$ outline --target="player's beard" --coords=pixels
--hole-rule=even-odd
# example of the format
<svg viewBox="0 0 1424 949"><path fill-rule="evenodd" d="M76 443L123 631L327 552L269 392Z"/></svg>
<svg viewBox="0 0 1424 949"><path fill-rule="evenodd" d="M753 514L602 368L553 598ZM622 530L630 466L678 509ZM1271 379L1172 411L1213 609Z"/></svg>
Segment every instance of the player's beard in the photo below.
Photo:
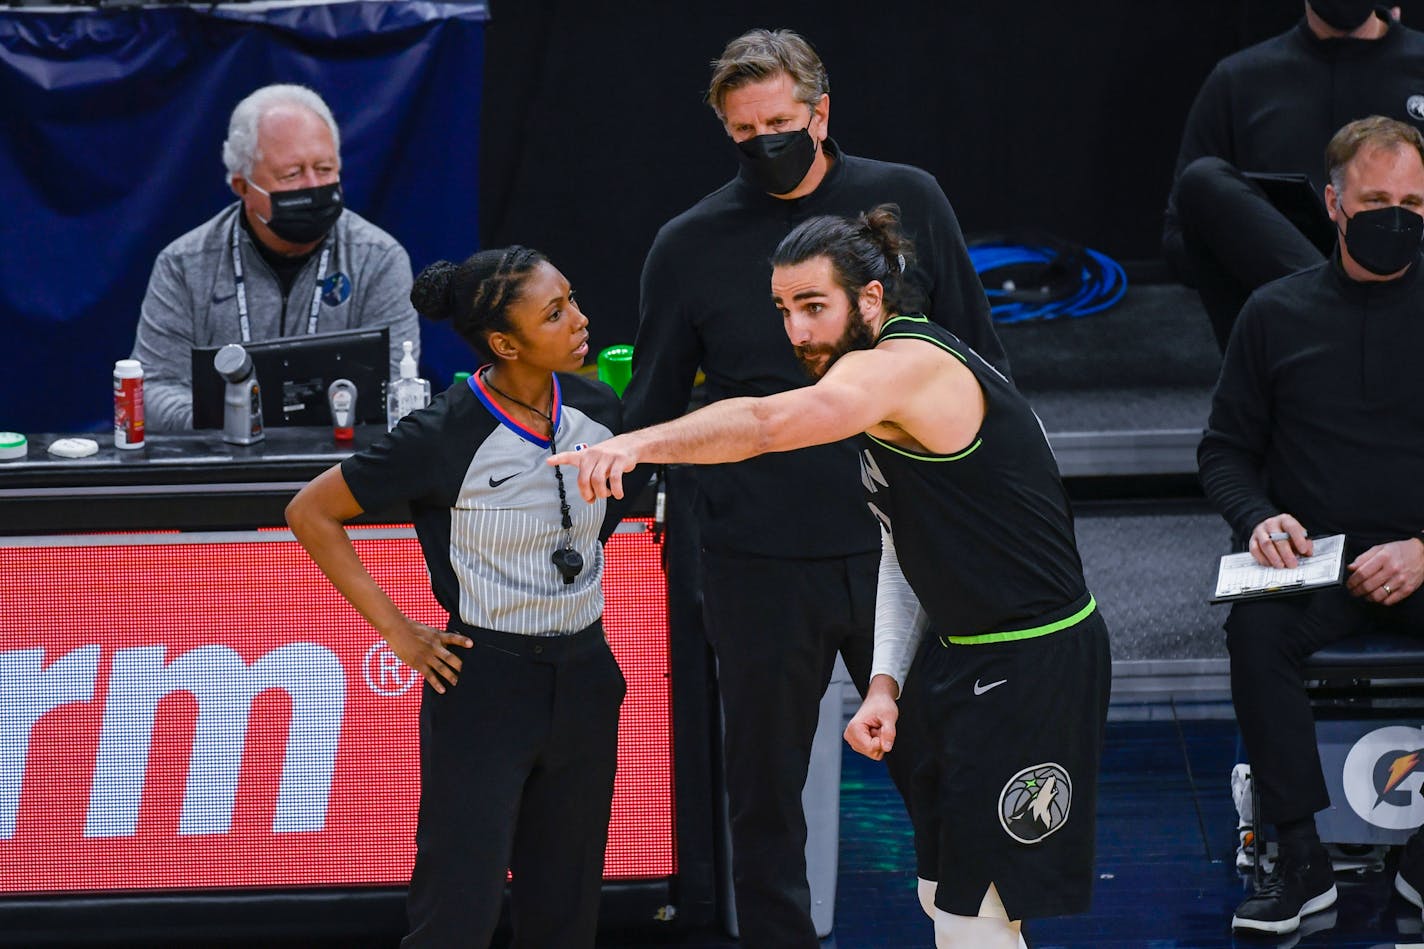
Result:
<svg viewBox="0 0 1424 949"><path fill-rule="evenodd" d="M822 378L840 357L851 351L869 349L875 344L870 327L863 318L857 306L852 306L845 330L835 342L828 344L817 344L794 347L796 357L805 372L814 380Z"/></svg>

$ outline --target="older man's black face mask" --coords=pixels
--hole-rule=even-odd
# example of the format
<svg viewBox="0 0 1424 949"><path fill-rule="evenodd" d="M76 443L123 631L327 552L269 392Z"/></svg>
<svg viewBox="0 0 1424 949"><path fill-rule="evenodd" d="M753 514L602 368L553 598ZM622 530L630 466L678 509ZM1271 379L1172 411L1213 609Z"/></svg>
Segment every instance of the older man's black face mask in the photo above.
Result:
<svg viewBox="0 0 1424 949"><path fill-rule="evenodd" d="M263 221L280 238L294 244L308 244L321 239L331 230L344 209L340 182L307 188L268 192L249 180L250 186L270 197L271 217Z"/></svg>
<svg viewBox="0 0 1424 949"><path fill-rule="evenodd" d="M1378 276L1387 276L1401 271L1417 260L1424 235L1424 217L1400 205L1361 211L1346 219L1343 240L1351 258L1366 270Z"/></svg>
<svg viewBox="0 0 1424 949"><path fill-rule="evenodd" d="M1309 0L1310 7L1323 21L1334 29L1346 32L1352 32L1366 22L1373 13L1376 3L1372 0Z"/></svg>

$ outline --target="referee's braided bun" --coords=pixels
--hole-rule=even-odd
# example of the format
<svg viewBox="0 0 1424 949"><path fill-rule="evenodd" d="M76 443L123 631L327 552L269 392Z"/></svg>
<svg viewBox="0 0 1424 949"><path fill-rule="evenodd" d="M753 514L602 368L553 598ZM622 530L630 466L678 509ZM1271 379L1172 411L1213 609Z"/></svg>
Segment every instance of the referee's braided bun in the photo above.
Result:
<svg viewBox="0 0 1424 949"><path fill-rule="evenodd" d="M447 321L453 319L457 307L453 289L458 266L446 260L439 260L426 266L414 280L410 294L410 301L419 314L434 321Z"/></svg>
<svg viewBox="0 0 1424 949"><path fill-rule="evenodd" d="M458 264L440 260L425 267L413 283L409 299L418 313L434 321L451 321L454 330L484 358L492 358L487 344L490 333L511 331L510 309L520 299L525 281L546 258L536 250L518 245L505 248L486 249L477 252Z"/></svg>

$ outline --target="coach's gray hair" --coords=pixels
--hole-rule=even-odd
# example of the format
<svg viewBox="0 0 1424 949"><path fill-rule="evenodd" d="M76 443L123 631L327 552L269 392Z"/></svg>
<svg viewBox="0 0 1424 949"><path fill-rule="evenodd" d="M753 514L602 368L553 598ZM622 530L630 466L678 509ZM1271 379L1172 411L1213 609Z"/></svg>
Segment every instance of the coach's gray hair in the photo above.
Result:
<svg viewBox="0 0 1424 949"><path fill-rule="evenodd" d="M258 145L258 129L261 119L275 108L284 105L297 105L308 109L320 117L329 127L340 165L340 133L329 107L315 91L304 86L293 84L273 84L258 89L239 102L230 116L227 137L222 146L222 155L227 174L226 183L234 176L249 177L256 161L260 156Z"/></svg>

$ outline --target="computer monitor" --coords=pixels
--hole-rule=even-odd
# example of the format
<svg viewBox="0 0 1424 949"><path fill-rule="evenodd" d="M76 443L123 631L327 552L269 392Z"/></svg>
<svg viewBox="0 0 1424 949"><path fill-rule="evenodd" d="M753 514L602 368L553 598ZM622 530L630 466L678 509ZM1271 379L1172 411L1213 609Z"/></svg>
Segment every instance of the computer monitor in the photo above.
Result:
<svg viewBox="0 0 1424 949"><path fill-rule="evenodd" d="M384 423L386 419L386 393L390 370L389 329L381 327L280 338L242 344L251 356L262 395L263 422L267 426L329 426L332 422L326 393L331 382L341 377L349 380L357 386L357 423ZM192 349L193 428L223 428L225 382L214 367L214 357L221 346Z"/></svg>
<svg viewBox="0 0 1424 949"><path fill-rule="evenodd" d="M1327 258L1332 255L1337 237L1335 224L1330 220L1321 194L1313 189L1307 176L1302 174L1245 172L1245 178L1260 187L1274 208L1291 223Z"/></svg>

